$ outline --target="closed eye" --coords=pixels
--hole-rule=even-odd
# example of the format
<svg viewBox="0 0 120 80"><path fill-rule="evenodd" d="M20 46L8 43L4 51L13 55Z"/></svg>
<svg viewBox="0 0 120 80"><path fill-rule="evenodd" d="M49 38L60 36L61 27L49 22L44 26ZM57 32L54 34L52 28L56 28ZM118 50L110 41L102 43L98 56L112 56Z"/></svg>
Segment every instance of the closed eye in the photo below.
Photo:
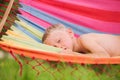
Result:
<svg viewBox="0 0 120 80"><path fill-rule="evenodd" d="M58 40L57 43L60 43L61 41L62 40Z"/></svg>

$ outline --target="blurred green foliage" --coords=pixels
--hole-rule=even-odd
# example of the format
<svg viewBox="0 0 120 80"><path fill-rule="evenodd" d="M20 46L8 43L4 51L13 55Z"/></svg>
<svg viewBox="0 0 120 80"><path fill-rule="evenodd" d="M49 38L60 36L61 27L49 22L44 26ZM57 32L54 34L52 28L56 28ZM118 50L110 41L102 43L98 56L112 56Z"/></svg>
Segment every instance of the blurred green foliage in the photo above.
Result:
<svg viewBox="0 0 120 80"><path fill-rule="evenodd" d="M20 76L19 71L19 66L17 62L13 59L6 59L2 60L1 58L0 63L0 80L119 80L120 78L120 65L96 65L98 66L94 65L87 65L87 64L83 66L83 65L78 64L74 64L71 66L65 63L52 63L53 65L55 64L56 66L57 67L52 68L50 63L49 65L48 62L45 63L36 67L39 72L40 72L38 76L37 73L37 71L33 70L33 68L34 65L35 67L36 63L33 59L33 62L31 62L31 65L33 65L33 66L32 66L28 65L23 61L23 69L22 76Z"/></svg>

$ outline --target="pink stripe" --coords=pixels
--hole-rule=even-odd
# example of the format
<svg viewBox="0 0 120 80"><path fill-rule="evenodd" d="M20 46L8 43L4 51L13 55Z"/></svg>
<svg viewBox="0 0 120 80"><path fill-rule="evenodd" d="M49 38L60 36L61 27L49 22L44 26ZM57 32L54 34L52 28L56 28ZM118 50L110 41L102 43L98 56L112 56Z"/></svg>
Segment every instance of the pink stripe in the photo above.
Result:
<svg viewBox="0 0 120 80"><path fill-rule="evenodd" d="M56 1L67 3L78 5L84 6L87 7L100 9L105 10L116 11L120 11L120 7L119 9L120 5L120 1L118 0L58 0Z"/></svg>
<svg viewBox="0 0 120 80"><path fill-rule="evenodd" d="M81 20L80 21L92 27L93 29L98 30L105 32L115 33L116 34L120 34L120 23L110 22L106 22L93 19L82 16L81 15Z"/></svg>
<svg viewBox="0 0 120 80"><path fill-rule="evenodd" d="M57 8L59 8L63 10L68 11L71 13L72 13L84 16L91 18L93 18L97 20L105 21L110 22L120 22L120 12L116 11L111 11L103 10L92 8L87 7L83 6L80 6L79 4L79 6L71 4L60 2L56 1L52 1L51 3L51 1L41 0L39 1L41 2L48 5L53 6Z"/></svg>
<svg viewBox="0 0 120 80"><path fill-rule="evenodd" d="M79 15L68 12L54 7L44 4L39 2L40 3L36 2L32 2L32 4L31 5L39 9L49 13L63 19L74 23L77 24L81 25L81 24L88 27L89 25L89 28L95 29L101 31L106 32L115 33L119 34L120 32L120 27L119 29L120 23L111 22L107 22L99 21L94 19Z"/></svg>
<svg viewBox="0 0 120 80"><path fill-rule="evenodd" d="M31 5L39 9L49 13L60 18L74 23L79 25L83 25L93 29L105 32L116 33L116 34L120 34L120 30L119 26L120 28L120 23L110 22L105 22L98 20L90 18L83 16L68 12L64 10L58 9L58 8L47 5L40 2L37 2L33 1L29 3L32 3L27 5Z"/></svg>
<svg viewBox="0 0 120 80"><path fill-rule="evenodd" d="M20 10L19 10L21 14L22 12L22 15L31 20L31 21L36 23L40 25L45 27L46 28L51 25L49 23L42 20L36 17L29 14L29 13L22 11L24 10Z"/></svg>

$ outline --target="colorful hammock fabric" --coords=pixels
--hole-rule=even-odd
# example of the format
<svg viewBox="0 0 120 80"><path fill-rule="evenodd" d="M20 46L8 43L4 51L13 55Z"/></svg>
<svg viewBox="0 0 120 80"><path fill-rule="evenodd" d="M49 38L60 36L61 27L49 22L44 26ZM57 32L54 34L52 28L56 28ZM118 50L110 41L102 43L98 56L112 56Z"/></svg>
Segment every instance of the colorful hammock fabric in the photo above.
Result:
<svg viewBox="0 0 120 80"><path fill-rule="evenodd" d="M19 10L21 14L17 14L17 19L18 17L19 21L16 20L14 24L11 26L11 30L6 31L7 36L5 35L2 36L2 41L0 41L0 47L5 50L9 52L18 54L23 56L27 56L31 58L37 58L45 60L55 61L59 61L77 63L97 64L120 64L120 58L98 58L84 57L79 55L67 54L61 54L59 53L61 49L46 45L41 43L42 36L46 28L50 26L52 24L61 23L68 27L72 28L76 35L77 36L82 34L94 32L97 33L104 33L116 35L120 35L120 8L119 10L120 1L114 0L108 1L100 0L94 1L96 0L87 1L89 0L20 0L20 4L21 6Z"/></svg>

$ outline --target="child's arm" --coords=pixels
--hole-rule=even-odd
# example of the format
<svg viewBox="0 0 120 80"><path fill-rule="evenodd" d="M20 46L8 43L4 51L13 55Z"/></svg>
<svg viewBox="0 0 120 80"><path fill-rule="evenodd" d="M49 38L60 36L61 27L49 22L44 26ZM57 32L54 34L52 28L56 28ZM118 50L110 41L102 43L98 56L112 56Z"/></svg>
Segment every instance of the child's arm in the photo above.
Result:
<svg viewBox="0 0 120 80"><path fill-rule="evenodd" d="M84 57L88 57L99 58L107 58L111 56L108 55L104 55L104 53L103 52L99 53L87 53L85 54L74 52L71 54L77 54Z"/></svg>
<svg viewBox="0 0 120 80"><path fill-rule="evenodd" d="M109 55L105 55L105 53L104 52L98 53L86 53L82 54L84 53L73 52L69 50L64 50L59 53L67 54L71 54L80 56L87 57L89 57L100 58L103 57L101 58L111 57Z"/></svg>

